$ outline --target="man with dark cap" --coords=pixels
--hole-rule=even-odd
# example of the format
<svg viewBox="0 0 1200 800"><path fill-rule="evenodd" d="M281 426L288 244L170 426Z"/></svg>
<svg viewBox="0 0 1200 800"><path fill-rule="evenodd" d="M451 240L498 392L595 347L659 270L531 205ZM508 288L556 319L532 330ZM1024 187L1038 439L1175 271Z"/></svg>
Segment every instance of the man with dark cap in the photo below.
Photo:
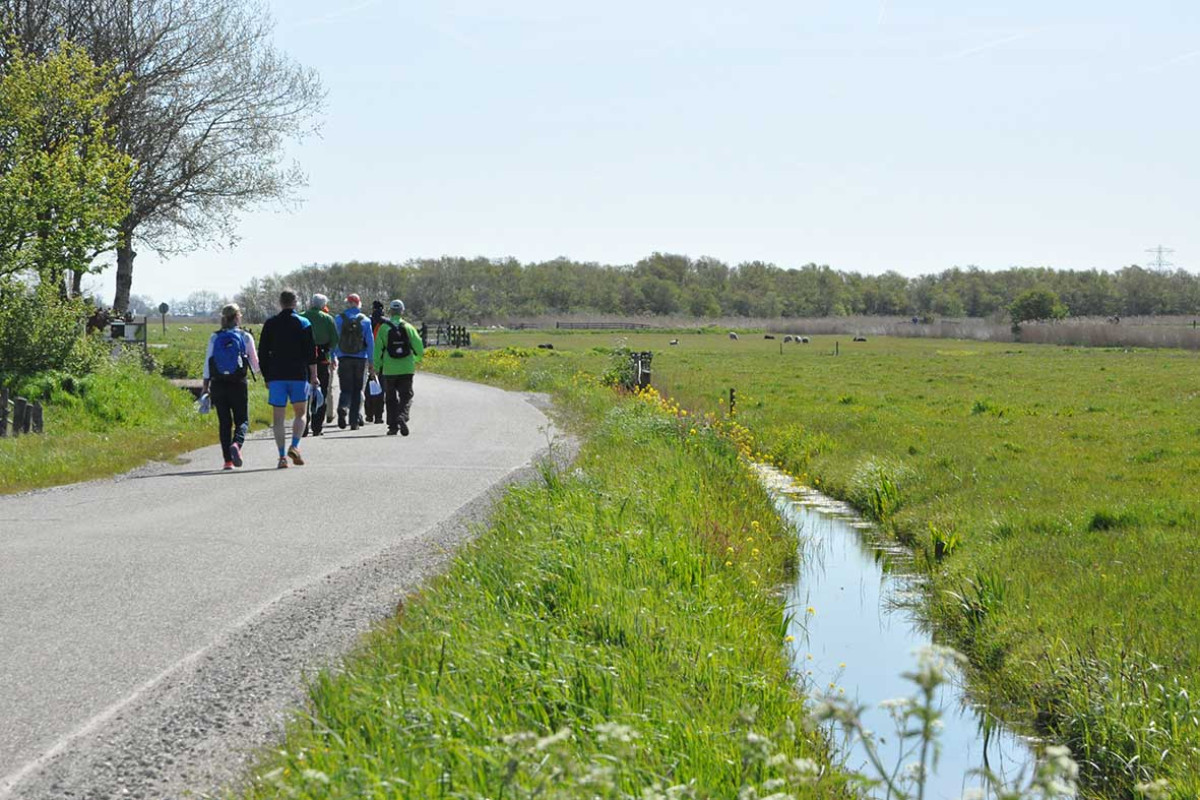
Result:
<svg viewBox="0 0 1200 800"><path fill-rule="evenodd" d="M379 424L383 423L384 403L384 397L382 393L373 395L368 392L365 398L364 409L366 422ZM376 299L372 304L371 324L373 335L378 338L380 328L386 318L384 311L384 304Z"/></svg>

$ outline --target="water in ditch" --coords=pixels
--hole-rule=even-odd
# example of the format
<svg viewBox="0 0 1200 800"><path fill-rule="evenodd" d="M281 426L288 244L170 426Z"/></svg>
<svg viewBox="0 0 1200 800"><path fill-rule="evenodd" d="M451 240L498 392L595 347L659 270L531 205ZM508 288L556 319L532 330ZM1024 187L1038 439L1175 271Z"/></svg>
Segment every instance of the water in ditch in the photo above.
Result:
<svg viewBox="0 0 1200 800"><path fill-rule="evenodd" d="M815 695L830 692L866 706L865 726L887 741L878 747L888 768L896 765L899 752L890 715L878 705L885 700L915 695L916 687L901 676L915 667L915 651L931 643L931 635L918 616L915 602L922 588L915 570L904 567L911 558L905 550L886 545L850 507L793 482L789 477L767 466L757 467L781 514L801 535L801 560L798 578L789 591L788 606L793 612L790 634L794 637L795 666ZM928 800L955 800L982 783L971 771L986 769L1010 782L1029 776L1036 759L1031 744L970 703L959 680L942 685L938 702L942 711L941 754L925 789ZM846 754L846 765L873 777L860 744L853 744Z"/></svg>

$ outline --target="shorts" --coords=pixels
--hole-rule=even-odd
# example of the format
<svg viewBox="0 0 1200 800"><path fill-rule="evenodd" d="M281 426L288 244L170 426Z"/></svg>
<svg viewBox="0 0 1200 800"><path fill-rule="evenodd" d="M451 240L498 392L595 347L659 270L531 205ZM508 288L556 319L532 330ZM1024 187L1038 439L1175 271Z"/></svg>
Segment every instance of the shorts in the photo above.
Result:
<svg viewBox="0 0 1200 800"><path fill-rule="evenodd" d="M272 380L268 388L268 403L274 407L286 407L289 403L293 404L307 402L309 395L309 382L301 380Z"/></svg>

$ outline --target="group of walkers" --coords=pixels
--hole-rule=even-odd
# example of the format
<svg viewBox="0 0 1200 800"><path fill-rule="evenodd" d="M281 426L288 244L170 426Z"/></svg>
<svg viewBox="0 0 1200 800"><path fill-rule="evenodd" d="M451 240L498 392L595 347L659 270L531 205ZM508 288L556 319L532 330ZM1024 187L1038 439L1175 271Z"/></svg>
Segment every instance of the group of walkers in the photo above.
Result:
<svg viewBox="0 0 1200 800"><path fill-rule="evenodd" d="M248 378L261 374L268 387L268 402L272 406L274 437L278 452L278 469L306 463L299 449L302 437L323 435L325 426L332 422L334 411L330 404L332 374L337 374L339 389L336 411L338 428L357 430L369 421L382 424L386 410L387 434L408 436L415 367L424 355L423 341L415 328L403 319L404 305L400 299L391 300L385 314L383 302L375 301L370 317L363 313L359 294L346 296L346 308L335 316L330 314L326 295L314 294L306 311L297 313L297 293L284 289L279 297L281 312L264 322L257 347L251 334L241 328L242 313L236 304L225 305L221 313L221 329L210 337L204 361L203 389L216 413L225 471L241 467L248 424ZM286 435L287 406L293 410L290 445Z"/></svg>

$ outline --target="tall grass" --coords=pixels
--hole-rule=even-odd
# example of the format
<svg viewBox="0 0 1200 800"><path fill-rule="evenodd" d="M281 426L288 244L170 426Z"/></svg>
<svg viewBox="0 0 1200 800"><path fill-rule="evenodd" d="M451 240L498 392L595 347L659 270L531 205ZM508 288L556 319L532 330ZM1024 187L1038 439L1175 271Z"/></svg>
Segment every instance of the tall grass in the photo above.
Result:
<svg viewBox="0 0 1200 800"><path fill-rule="evenodd" d="M799 797L843 797L844 781L831 769L824 736L805 730L803 701L788 669L785 611L773 590L791 570L796 545L732 447L717 437L695 433L653 404L630 398L613 406L610 393L580 375L561 390L569 406L590 428L589 439L569 473L546 467L540 483L509 491L484 534L457 559L450 571L404 603L395 620L374 634L344 666L313 681L308 711L290 725L285 744L262 765L249 797L581 797L757 797L786 786ZM477 366L492 370L504 357Z"/></svg>

